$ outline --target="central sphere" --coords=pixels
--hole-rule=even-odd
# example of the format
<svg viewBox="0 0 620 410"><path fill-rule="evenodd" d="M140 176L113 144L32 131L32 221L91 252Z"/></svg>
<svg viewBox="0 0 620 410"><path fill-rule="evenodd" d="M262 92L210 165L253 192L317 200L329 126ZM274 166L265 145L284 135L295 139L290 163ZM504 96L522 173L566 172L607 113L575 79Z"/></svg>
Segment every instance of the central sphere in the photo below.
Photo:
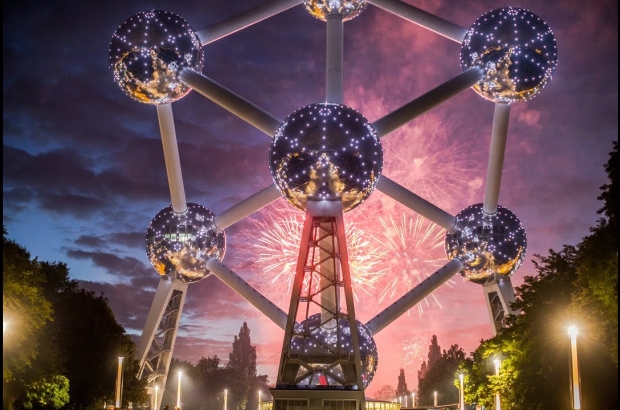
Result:
<svg viewBox="0 0 620 410"><path fill-rule="evenodd" d="M203 62L203 54L200 41L195 32L184 19L172 13L159 10L140 12L123 22L113 35L109 49L109 63L114 75L115 83L129 96L136 101L152 104L164 104L176 101L188 94L191 88L178 79L179 70L185 66L201 73Z"/></svg>
<svg viewBox="0 0 620 410"><path fill-rule="evenodd" d="M172 206L165 207L153 219L146 232L146 251L150 262L160 276L185 283L192 283L206 278L210 273L206 267L208 260L215 258L222 261L225 251L225 233L216 229L213 223L214 214L208 209L198 204L192 203L187 203L187 210L181 214L174 213Z"/></svg>
<svg viewBox="0 0 620 410"><path fill-rule="evenodd" d="M301 357L303 361L312 364L314 373L298 382L298 386L317 386L321 384L318 376L322 375L326 377L328 385L335 385L339 383L329 375L332 374L342 379L342 369L339 365L333 368L333 363L344 357L353 357L353 350L350 325L348 319L343 317L338 318L338 330L325 330L321 325L322 321L321 314L317 313L296 325L294 332L304 337L293 337L290 344L291 354ZM356 320L358 331L358 340L359 344L363 386L366 388L372 380L377 370L378 358L377 348L371 331L367 326Z"/></svg>
<svg viewBox="0 0 620 410"><path fill-rule="evenodd" d="M304 0L304 6L309 13L314 17L323 21L327 21L327 16L331 14L337 14L341 15L344 22L352 19L357 16L366 8L367 4L366 0Z"/></svg>
<svg viewBox="0 0 620 410"><path fill-rule="evenodd" d="M352 210L368 198L375 188L381 173L383 162L383 153L377 133L369 122L357 111L341 104L331 103L315 103L297 110L287 117L277 131L272 143L270 153L270 170L275 183L284 197L297 209L305 211L308 200L335 199L339 197L342 201L343 213Z"/></svg>
<svg viewBox="0 0 620 410"><path fill-rule="evenodd" d="M487 77L473 87L478 94L491 101L502 103L512 103L531 99L541 91L551 79L558 63L556 40L549 26L539 17L527 10L513 7L508 7L488 12L477 19L464 38L461 51L461 62L463 70L476 66L483 67Z"/></svg>
<svg viewBox="0 0 620 410"><path fill-rule="evenodd" d="M494 214L490 215L483 211L483 204L475 204L464 209L455 216L457 221L455 231L446 235L445 244L446 253L449 259L459 258L463 264L461 275L471 282L483 284L496 280L500 281L514 274L521 264L525 257L527 242L526 233L519 219L507 208L499 206Z"/></svg>

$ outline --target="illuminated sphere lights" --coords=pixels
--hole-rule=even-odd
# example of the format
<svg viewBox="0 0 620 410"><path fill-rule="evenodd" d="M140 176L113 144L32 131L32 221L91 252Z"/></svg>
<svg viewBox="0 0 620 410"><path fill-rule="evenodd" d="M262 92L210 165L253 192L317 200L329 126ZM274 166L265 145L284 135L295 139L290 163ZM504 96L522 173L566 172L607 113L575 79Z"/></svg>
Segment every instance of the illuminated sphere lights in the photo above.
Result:
<svg viewBox="0 0 620 410"><path fill-rule="evenodd" d="M346 317L338 318L338 330L326 330L321 325L321 313L316 313L300 323L295 325L295 334L305 334L305 337L292 337L291 342L291 354L298 356L304 361L312 364L315 373L299 381L298 386L320 386L319 376L325 376L328 385L339 385L338 381L331 376L342 377L342 369L340 365L332 367L334 362L341 358L354 355L349 322ZM372 333L368 327L356 320L358 331L362 376L364 389L370 384L376 372L378 363L378 351Z"/></svg>
<svg viewBox="0 0 620 410"><path fill-rule="evenodd" d="M201 73L203 64L203 53L200 41L195 32L184 19L172 13L159 10L139 12L122 23L112 37L109 49L109 64L113 72L115 81L126 94L136 101L152 104L164 104L176 101L188 94L191 88L178 79L179 70L185 66Z"/></svg>
<svg viewBox="0 0 620 410"><path fill-rule="evenodd" d="M299 210L305 211L308 199L342 199L343 213L352 210L368 198L375 188L381 173L383 162L383 151L378 137L372 125L357 111L341 104L331 103L316 103L301 108L289 115L278 129L272 143L270 153L270 167L272 176L276 185L286 200Z"/></svg>
<svg viewBox="0 0 620 410"><path fill-rule="evenodd" d="M146 251L150 262L160 276L185 283L193 283L205 278L210 274L205 265L211 258L223 259L225 251L225 233L216 229L213 223L214 214L208 209L198 204L192 203L187 203L187 210L182 214L175 213L170 205L157 214L148 227L146 234Z"/></svg>
<svg viewBox="0 0 620 410"><path fill-rule="evenodd" d="M467 33L463 41L461 51L461 62L463 71L473 66L479 66L485 70L486 77L473 87L476 92L486 99L496 102L509 104L530 99L537 95L549 82L557 66L558 59L555 36L547 24L536 15L525 9L509 7L489 11L477 19Z"/></svg>
<svg viewBox="0 0 620 410"><path fill-rule="evenodd" d="M331 14L338 14L342 16L343 21L347 21L352 19L357 16L366 8L367 4L366 0L304 0L303 4L307 11L314 17L323 21L327 21L327 16Z"/></svg>
<svg viewBox="0 0 620 410"><path fill-rule="evenodd" d="M446 253L449 259L457 258L462 261L464 268L460 273L463 277L472 282L480 284L490 283L494 280L501 281L515 273L524 259L527 245L526 233L520 221L511 211L499 205L494 215L486 214L483 210L483 204L476 204L468 207L459 212L456 217L457 221L455 232L446 234L445 245Z"/></svg>

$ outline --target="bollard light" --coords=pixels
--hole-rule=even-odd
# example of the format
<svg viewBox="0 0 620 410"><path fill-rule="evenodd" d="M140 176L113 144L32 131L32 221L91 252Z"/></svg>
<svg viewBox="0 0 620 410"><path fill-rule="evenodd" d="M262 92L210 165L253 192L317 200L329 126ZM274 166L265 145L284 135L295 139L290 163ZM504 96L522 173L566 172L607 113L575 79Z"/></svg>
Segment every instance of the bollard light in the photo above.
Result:
<svg viewBox="0 0 620 410"><path fill-rule="evenodd" d="M576 339L578 332L577 328L574 326L569 326L568 331L570 338L571 362L571 367L570 365L571 373L572 407L575 410L581 410L581 405L580 401L581 399L579 370L577 352L577 343Z"/></svg>

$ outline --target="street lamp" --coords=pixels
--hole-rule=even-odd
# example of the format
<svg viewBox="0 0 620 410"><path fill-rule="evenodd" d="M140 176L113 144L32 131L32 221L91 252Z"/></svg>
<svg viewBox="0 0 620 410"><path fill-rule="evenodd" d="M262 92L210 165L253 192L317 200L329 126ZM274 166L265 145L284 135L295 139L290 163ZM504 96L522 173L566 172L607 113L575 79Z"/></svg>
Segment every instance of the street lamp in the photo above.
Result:
<svg viewBox="0 0 620 410"><path fill-rule="evenodd" d="M225 392L224 399L224 410L227 410L227 389L225 389L224 394Z"/></svg>
<svg viewBox="0 0 620 410"><path fill-rule="evenodd" d="M121 408L122 399L123 369L123 365L124 357L118 357L118 367L116 385L116 398L115 407L119 409Z"/></svg>
<svg viewBox="0 0 620 410"><path fill-rule="evenodd" d="M261 397L261 393L262 393L260 389L258 392L258 410L260 410Z"/></svg>
<svg viewBox="0 0 620 410"><path fill-rule="evenodd" d="M7 321L3 321L3 335L5 334L7 329L8 323Z"/></svg>
<svg viewBox="0 0 620 410"><path fill-rule="evenodd" d="M495 395L495 410L501 410L501 405L500 394L498 390ZM495 360L494 358L495 370L495 375L499 377L500 367L500 360L496 358Z"/></svg>
<svg viewBox="0 0 620 410"><path fill-rule="evenodd" d="M412 407L415 407L415 392L412 392Z"/></svg>
<svg viewBox="0 0 620 410"><path fill-rule="evenodd" d="M403 396L405 403L405 407L408 407L408 399L407 395L405 395Z"/></svg>
<svg viewBox="0 0 620 410"><path fill-rule="evenodd" d="M158 406L158 394L159 386L157 385L155 385L155 395L154 406L154 410L157 410Z"/></svg>
<svg viewBox="0 0 620 410"><path fill-rule="evenodd" d="M464 375L465 374L461 373L459 375L460 386L459 405L459 410L464 410Z"/></svg>
<svg viewBox="0 0 620 410"><path fill-rule="evenodd" d="M178 373L178 380L177 399L177 410L180 410L181 408L181 383L182 373L180 370Z"/></svg>
<svg viewBox="0 0 620 410"><path fill-rule="evenodd" d="M578 331L575 326L569 326L568 331L570 338L571 360L571 379L572 401L572 408L575 410L581 409L580 384L578 361L576 339Z"/></svg>
<svg viewBox="0 0 620 410"><path fill-rule="evenodd" d="M437 398L437 391L434 391L434 406L437 406L438 405Z"/></svg>

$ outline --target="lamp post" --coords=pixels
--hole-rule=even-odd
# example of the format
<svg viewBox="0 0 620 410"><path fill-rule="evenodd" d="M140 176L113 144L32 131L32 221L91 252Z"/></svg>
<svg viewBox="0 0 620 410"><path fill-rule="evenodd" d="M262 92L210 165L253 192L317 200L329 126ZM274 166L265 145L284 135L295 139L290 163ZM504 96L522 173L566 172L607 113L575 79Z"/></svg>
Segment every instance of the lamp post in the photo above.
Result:
<svg viewBox="0 0 620 410"><path fill-rule="evenodd" d="M405 401L405 407L408 407L408 397L409 396L405 395L403 397Z"/></svg>
<svg viewBox="0 0 620 410"><path fill-rule="evenodd" d="M260 410L261 397L261 393L262 393L260 389L258 392L258 410Z"/></svg>
<svg viewBox="0 0 620 410"><path fill-rule="evenodd" d="M155 385L155 393L154 408L153 410L157 410L158 408L158 394L159 386L157 385Z"/></svg>
<svg viewBox="0 0 620 410"><path fill-rule="evenodd" d="M225 389L224 394L225 392L224 397L224 410L227 410L227 389Z"/></svg>
<svg viewBox="0 0 620 410"><path fill-rule="evenodd" d="M459 410L464 410L464 374L460 372L459 377L460 386L459 405Z"/></svg>
<svg viewBox="0 0 620 410"><path fill-rule="evenodd" d="M498 390L495 395L495 410L501 410L501 405L500 394ZM500 360L496 358L495 360L494 358L495 370L495 375L499 377L500 367Z"/></svg>
<svg viewBox="0 0 620 410"><path fill-rule="evenodd" d="M434 406L437 406L438 405L437 398L437 391L434 391Z"/></svg>
<svg viewBox="0 0 620 410"><path fill-rule="evenodd" d="M578 331L575 326L569 326L568 331L570 338L571 362L571 379L572 401L572 409L577 410L581 409L581 403L580 382L578 361L577 352L577 343L576 339Z"/></svg>
<svg viewBox="0 0 620 410"><path fill-rule="evenodd" d="M177 398L177 410L180 410L181 408L181 383L182 373L180 370L178 373L178 379Z"/></svg>
<svg viewBox="0 0 620 410"><path fill-rule="evenodd" d="M412 392L412 407L415 407L415 392Z"/></svg>
<svg viewBox="0 0 620 410"><path fill-rule="evenodd" d="M118 367L116 385L116 397L115 408L121 409L122 399L123 369L123 365L124 357L118 357Z"/></svg>

